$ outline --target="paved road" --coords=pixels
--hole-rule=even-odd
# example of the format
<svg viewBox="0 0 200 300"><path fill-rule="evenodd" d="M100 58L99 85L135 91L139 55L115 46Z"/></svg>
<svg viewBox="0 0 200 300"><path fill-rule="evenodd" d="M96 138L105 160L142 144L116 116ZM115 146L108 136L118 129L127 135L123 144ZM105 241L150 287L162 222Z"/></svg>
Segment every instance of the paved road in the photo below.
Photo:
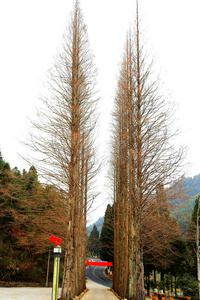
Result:
<svg viewBox="0 0 200 300"><path fill-rule="evenodd" d="M82 298L81 300L118 300L118 299L105 285L99 284L95 282L88 279L87 280L87 287L89 290Z"/></svg>
<svg viewBox="0 0 200 300"><path fill-rule="evenodd" d="M110 288L112 284L112 280L105 275L104 271L105 267L89 266L91 267L87 267L86 271L87 281L87 288L90 290L83 296L82 300L117 300L118 298L111 292L109 288Z"/></svg>
<svg viewBox="0 0 200 300"><path fill-rule="evenodd" d="M82 299L87 300L113 300L117 299L109 289L112 284L112 280L105 276L104 271L104 267L99 267L91 266L86 269L86 274L88 278L87 281L87 286L89 290ZM0 300L51 300L51 296L52 288L30 288L26 287L20 288L10 287L8 288L0 288Z"/></svg>
<svg viewBox="0 0 200 300"><path fill-rule="evenodd" d="M97 266L91 266L86 268L86 274L87 278L97 283L98 284L108 287L111 287L112 283L112 280L105 275L104 271L105 267Z"/></svg>
<svg viewBox="0 0 200 300"><path fill-rule="evenodd" d="M0 300L51 300L51 296L52 288L32 288L26 287L20 288L10 287L8 288L0 288Z"/></svg>

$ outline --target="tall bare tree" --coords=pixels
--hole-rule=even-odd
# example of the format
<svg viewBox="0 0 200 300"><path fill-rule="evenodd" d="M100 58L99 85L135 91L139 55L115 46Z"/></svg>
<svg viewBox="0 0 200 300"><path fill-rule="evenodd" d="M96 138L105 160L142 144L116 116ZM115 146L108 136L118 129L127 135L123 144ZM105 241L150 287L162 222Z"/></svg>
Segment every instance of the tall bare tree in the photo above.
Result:
<svg viewBox="0 0 200 300"><path fill-rule="evenodd" d="M84 23L79 1L75 0L74 11L66 33L63 38L63 44L61 53L57 56L55 64L51 69L47 95L42 97L43 103L43 109L38 112L39 121L33 123L35 129L39 129L32 136L32 148L39 153L39 158L37 165L38 170L50 181L60 189L65 197L65 201L67 213L66 226L66 239L67 243L63 246L65 250L65 261L61 299L69 300L78 295L84 290L85 286L86 237L86 216L88 204L90 200L90 195L89 191L95 175L98 169L95 164L94 131L97 119L97 114L96 109L97 105L96 84L96 70L94 66L93 59L89 46L86 26Z"/></svg>
<svg viewBox="0 0 200 300"><path fill-rule="evenodd" d="M149 64L141 42L142 38L140 28L139 13L137 4L136 18L134 34L130 32L127 36L126 45L116 93L113 123L113 150L112 154L114 193L115 225L114 240L114 288L118 294L129 299L136 299L140 300L145 299L144 288L143 250L142 231L149 215L159 207L159 201L155 201L157 187L171 183L179 175L183 154L181 149L175 150L170 142L177 133L170 131L170 124L172 115L170 107L167 103L159 94L159 87L158 82L152 74L152 63Z"/></svg>

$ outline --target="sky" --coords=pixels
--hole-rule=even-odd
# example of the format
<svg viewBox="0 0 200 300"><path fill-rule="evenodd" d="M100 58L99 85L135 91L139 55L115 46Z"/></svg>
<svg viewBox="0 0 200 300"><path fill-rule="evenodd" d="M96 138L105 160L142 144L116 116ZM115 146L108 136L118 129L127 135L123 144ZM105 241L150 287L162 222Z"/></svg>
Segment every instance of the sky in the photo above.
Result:
<svg viewBox="0 0 200 300"><path fill-rule="evenodd" d="M21 171L28 168L24 161L20 159L19 154L26 154L27 150L21 143L28 134L29 125L28 118L34 118L34 108L39 105L39 94L46 79L46 75L59 49L65 28L68 23L73 6L73 0L9 0L0 2L0 10L0 149L4 158L13 167L17 166ZM199 0L140 0L139 4L146 51L154 60L154 71L159 75L164 87L163 96L174 102L176 109L175 119L181 133L175 143L188 146L187 161L190 165L185 176L193 176L200 173L200 156L199 124L200 98L199 91L200 69L200 20L199 16L200 6ZM81 0L81 5L85 22L87 26L91 49L95 57L95 63L98 70L98 77L100 96L101 121L100 134L100 151L102 156L108 157L109 132L117 79L127 32L129 28L133 26L136 6L136 0ZM103 192L98 201L103 204L90 215L90 222L94 221L104 215L106 204L110 201L110 196L107 192L107 181L105 168L98 183L100 188Z"/></svg>

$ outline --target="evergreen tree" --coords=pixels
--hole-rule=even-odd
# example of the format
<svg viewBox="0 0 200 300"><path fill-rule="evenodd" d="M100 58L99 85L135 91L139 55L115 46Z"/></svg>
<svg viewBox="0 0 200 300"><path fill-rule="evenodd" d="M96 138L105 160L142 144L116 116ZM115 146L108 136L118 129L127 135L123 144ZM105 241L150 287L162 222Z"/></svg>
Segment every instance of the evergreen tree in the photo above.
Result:
<svg viewBox="0 0 200 300"><path fill-rule="evenodd" d="M198 203L200 198L200 194L199 193L196 197L195 201L195 205L192 213L190 225L188 237L188 245L190 252L191 259L190 260L192 274L196 279L197 277L197 246L196 242L197 230L197 221L198 207ZM199 216L200 218L200 213Z"/></svg>
<svg viewBox="0 0 200 300"><path fill-rule="evenodd" d="M94 225L89 237L88 242L88 252L93 256L98 256L99 252L99 232L96 225Z"/></svg>
<svg viewBox="0 0 200 300"><path fill-rule="evenodd" d="M192 231L195 232L196 223L197 219L198 203L198 202L200 198L200 194L196 195L195 201L195 204L192 214L190 228L190 234L192 234Z"/></svg>
<svg viewBox="0 0 200 300"><path fill-rule="evenodd" d="M189 235L190 240L189 241L189 246L193 260L194 264L193 271L194 269L194 275L197 279L198 283L199 297L200 299L200 194L196 195L195 204L192 215L190 228Z"/></svg>
<svg viewBox="0 0 200 300"><path fill-rule="evenodd" d="M113 206L112 208L110 204L108 204L105 214L104 218L104 222L102 228L100 240L100 258L105 261L113 262L114 258L113 259L114 253L114 217Z"/></svg>
<svg viewBox="0 0 200 300"><path fill-rule="evenodd" d="M175 284L175 293L177 297L177 289L178 285L177 280L182 277L189 273L190 269L190 261L191 257L190 257L186 241L184 241L181 237L175 241L171 243L171 249L172 251L166 253L166 256L168 256L168 265L166 269L166 272L170 272L171 276L175 278L174 286Z"/></svg>

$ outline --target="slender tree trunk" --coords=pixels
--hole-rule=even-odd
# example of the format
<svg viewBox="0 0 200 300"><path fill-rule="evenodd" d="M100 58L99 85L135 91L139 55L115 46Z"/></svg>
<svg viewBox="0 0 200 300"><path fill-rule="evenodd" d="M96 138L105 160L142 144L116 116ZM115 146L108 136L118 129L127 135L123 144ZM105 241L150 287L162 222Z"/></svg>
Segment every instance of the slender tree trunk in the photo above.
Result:
<svg viewBox="0 0 200 300"><path fill-rule="evenodd" d="M165 294L165 284L164 277L164 273L165 272L161 271L161 279L162 289Z"/></svg>
<svg viewBox="0 0 200 300"><path fill-rule="evenodd" d="M147 279L147 294L149 297L150 293L150 273L148 270Z"/></svg>
<svg viewBox="0 0 200 300"><path fill-rule="evenodd" d="M154 289L158 288L157 287L156 274L156 269L154 269Z"/></svg>
<svg viewBox="0 0 200 300"><path fill-rule="evenodd" d="M173 293L173 277L171 273L171 293Z"/></svg>
<svg viewBox="0 0 200 300"><path fill-rule="evenodd" d="M177 276L175 274L175 282L174 280L175 288L175 297L177 297Z"/></svg>

